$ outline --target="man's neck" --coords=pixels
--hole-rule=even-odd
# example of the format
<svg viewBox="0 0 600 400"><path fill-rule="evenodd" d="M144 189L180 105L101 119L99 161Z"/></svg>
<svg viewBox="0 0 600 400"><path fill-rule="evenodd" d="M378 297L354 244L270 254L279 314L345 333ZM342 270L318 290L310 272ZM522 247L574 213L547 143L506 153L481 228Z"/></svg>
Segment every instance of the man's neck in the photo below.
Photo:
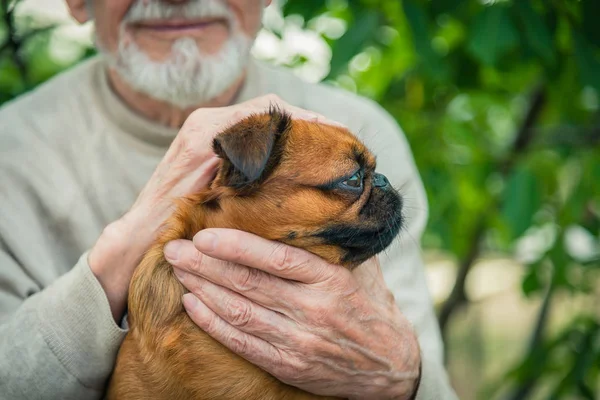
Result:
<svg viewBox="0 0 600 400"><path fill-rule="evenodd" d="M184 109L177 108L173 105L166 102L154 99L147 95L136 91L132 88L111 68L108 69L108 78L111 88L131 109L145 117L162 125L174 128L180 128L189 115L196 109L206 107L220 107L232 104L244 81L246 72L228 89L223 93L212 100L206 103Z"/></svg>

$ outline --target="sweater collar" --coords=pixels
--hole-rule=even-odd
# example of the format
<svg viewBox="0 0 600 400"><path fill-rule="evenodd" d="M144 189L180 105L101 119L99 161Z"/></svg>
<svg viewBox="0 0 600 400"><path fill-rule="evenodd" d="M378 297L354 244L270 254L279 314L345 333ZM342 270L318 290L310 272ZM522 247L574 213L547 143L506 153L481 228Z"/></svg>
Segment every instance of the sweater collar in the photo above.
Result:
<svg viewBox="0 0 600 400"><path fill-rule="evenodd" d="M159 124L143 116L132 109L113 91L108 79L106 62L98 56L92 61L94 70L93 85L100 104L110 121L117 125L120 131L150 145L156 147L167 148L180 130ZM260 95L263 84L260 78L259 70L255 60L250 58L248 65L246 78L233 103L237 104L251 99Z"/></svg>

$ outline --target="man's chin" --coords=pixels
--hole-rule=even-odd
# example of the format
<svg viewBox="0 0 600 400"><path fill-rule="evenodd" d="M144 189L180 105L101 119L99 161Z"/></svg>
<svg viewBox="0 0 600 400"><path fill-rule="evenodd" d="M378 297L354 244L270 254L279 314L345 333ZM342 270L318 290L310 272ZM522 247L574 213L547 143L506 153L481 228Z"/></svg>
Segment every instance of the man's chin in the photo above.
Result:
<svg viewBox="0 0 600 400"><path fill-rule="evenodd" d="M178 47L174 46L172 55L164 62L152 61L149 56L138 48L122 47L117 55L101 52L111 68L118 76L121 81L135 91L155 100L183 110L200 107L209 103L240 83L244 75L249 56L249 49L245 49L240 43L227 45L217 56L201 55L193 39L187 38L185 42L180 41Z"/></svg>

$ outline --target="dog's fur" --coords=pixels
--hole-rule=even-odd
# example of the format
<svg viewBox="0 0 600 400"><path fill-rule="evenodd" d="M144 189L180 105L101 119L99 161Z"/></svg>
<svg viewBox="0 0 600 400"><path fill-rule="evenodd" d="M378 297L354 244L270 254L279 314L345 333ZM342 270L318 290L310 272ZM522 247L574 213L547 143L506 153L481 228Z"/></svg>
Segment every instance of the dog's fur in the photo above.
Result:
<svg viewBox="0 0 600 400"><path fill-rule="evenodd" d="M317 123L295 120L276 109L271 109L268 113L252 116L221 133L214 140L214 151L222 159L217 174L209 188L198 194L178 200L176 213L166 224L163 232L136 270L131 283L128 302L130 331L121 347L108 392L108 399L147 399L292 400L325 398L310 394L285 384L230 351L196 326L187 315L182 305L182 296L185 292L163 255L163 247L169 241L182 238L191 239L200 230L213 227L235 228L308 250L331 262L352 268L386 248L397 234L402 223L400 196L389 186L381 175L375 175L375 158L359 140L345 129ZM364 177L363 190L356 190L340 185L360 169Z"/></svg>

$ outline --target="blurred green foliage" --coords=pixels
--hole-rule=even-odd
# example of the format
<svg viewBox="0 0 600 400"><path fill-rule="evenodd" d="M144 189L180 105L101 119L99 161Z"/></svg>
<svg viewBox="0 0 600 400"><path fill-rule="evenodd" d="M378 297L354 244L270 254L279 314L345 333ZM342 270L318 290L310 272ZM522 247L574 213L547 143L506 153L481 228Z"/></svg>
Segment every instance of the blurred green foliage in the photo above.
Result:
<svg viewBox="0 0 600 400"><path fill-rule="evenodd" d="M544 298L527 353L485 396L491 398L502 389L511 398L530 398L540 386L550 386L550 398L598 398L600 393L593 393L600 378L600 330L597 312L573 316L573 323L555 337L545 331L556 293L590 293L599 287L598 237L600 222L600 119L598 99L600 88L600 4L597 0L565 1L518 0L508 1L411 0L395 1L376 0L287 2L284 8L285 15L300 14L309 30L318 18L340 18L348 27L339 39L327 39L332 49L331 71L327 79L378 101L398 120L408 137L428 193L431 219L423 242L424 247L442 249L456 256L460 270L452 296L441 306L440 321L445 332L448 320L457 308L468 303L463 284L477 256L487 252L513 255L523 237L534 237L543 229L552 233L539 247L528 252L522 288L524 295ZM575 232L584 232L594 245L582 254L569 247Z"/></svg>
<svg viewBox="0 0 600 400"><path fill-rule="evenodd" d="M489 0L471 1L449 0L289 0L282 5L285 18L322 37L331 48L330 69L324 80L377 100L399 121L411 144L430 202L430 221L422 244L425 248L443 250L455 256L459 267L453 292L440 309L440 321L445 334L455 310L469 304L463 285L474 262L480 255L491 252L516 256L526 238L538 244L526 252L522 289L524 296L543 299L527 351L499 382L486 384L482 397L493 398L500 393L514 399L529 398L541 387L546 387L549 398L599 398L594 391L600 378L600 321L596 310L572 316L572 322L559 333L549 333L547 323L556 294L574 295L592 293L600 287L598 241L600 226L600 106L600 2L596 0ZM56 61L50 54L51 30L32 35L31 21L23 20L16 26L7 0L1 0L4 8L0 28L0 104L54 75L72 63ZM343 34L333 34L322 28L333 21L343 24ZM295 68L308 61L301 54L286 64ZM278 38L285 34L283 26L265 26ZM85 49L81 57L92 55L93 49Z"/></svg>

